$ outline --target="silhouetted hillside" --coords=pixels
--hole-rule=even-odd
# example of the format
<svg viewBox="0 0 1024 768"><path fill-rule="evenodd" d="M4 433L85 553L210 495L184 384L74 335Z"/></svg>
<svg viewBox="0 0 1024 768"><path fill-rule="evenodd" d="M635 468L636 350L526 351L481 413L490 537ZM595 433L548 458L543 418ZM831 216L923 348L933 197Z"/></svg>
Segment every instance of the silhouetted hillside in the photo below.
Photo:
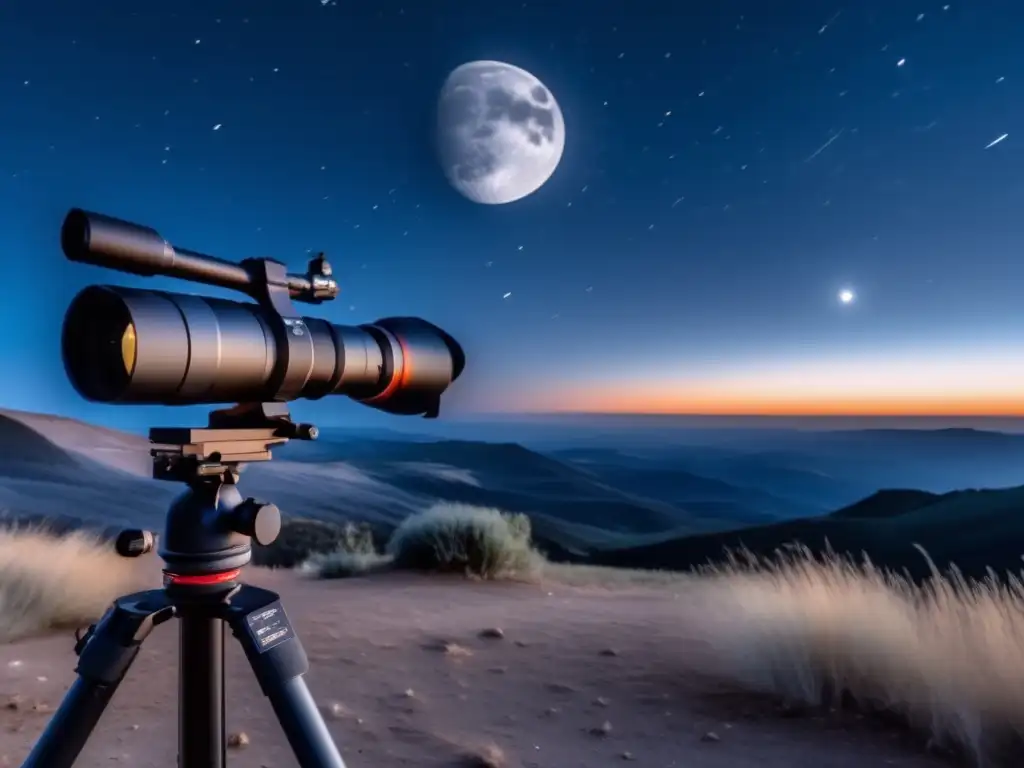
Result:
<svg viewBox="0 0 1024 768"><path fill-rule="evenodd" d="M819 554L830 549L859 557L865 553L875 565L907 571L916 579L928 575L927 563L913 545L921 545L941 569L953 563L969 576L984 577L988 567L1000 572L1020 572L1024 550L1024 487L998 490L965 491L927 498L914 492L880 493L854 507L853 516L848 509L825 517L790 521L725 533L690 536L643 546L608 550L594 554L590 562L614 566L674 570L685 570L723 559L727 550L745 549L765 557L796 542Z"/></svg>
<svg viewBox="0 0 1024 768"><path fill-rule="evenodd" d="M862 519L894 517L924 506L942 498L943 494L936 494L924 491L914 490L894 489L892 490L882 490L862 500L834 512L830 516L834 518L858 518Z"/></svg>

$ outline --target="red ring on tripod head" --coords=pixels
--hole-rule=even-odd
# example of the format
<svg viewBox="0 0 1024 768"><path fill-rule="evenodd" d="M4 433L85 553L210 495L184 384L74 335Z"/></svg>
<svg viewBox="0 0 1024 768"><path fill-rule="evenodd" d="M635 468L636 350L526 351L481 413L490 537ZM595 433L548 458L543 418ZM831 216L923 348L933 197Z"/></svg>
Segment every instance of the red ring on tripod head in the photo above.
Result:
<svg viewBox="0 0 1024 768"><path fill-rule="evenodd" d="M181 575L164 571L167 584L190 586L207 586L221 584L233 581L240 575L242 569L235 569L233 570L211 574L197 575Z"/></svg>

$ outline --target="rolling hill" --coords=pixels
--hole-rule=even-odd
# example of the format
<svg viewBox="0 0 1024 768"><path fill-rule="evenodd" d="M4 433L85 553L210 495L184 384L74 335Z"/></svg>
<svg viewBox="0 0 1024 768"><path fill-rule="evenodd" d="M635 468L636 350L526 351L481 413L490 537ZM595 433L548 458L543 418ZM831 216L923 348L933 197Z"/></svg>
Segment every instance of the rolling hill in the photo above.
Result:
<svg viewBox="0 0 1024 768"><path fill-rule="evenodd" d="M276 502L287 515L331 522L365 521L385 533L407 516L443 499L529 514L540 546L556 559L640 568L687 569L721 557L725 550L743 547L765 556L797 540L814 550L865 553L876 563L924 576L928 565L913 545L922 544L941 566L954 560L968 575L984 575L986 566L1017 571L1024 548L1024 487L990 490L878 490L851 479L853 470L827 472L794 464L802 454L793 451L806 437L779 437L781 450L744 450L715 441L705 447L672 445L625 450L589 446L539 453L518 444L422 438L403 440L381 431L361 434L339 434L315 443L291 443L270 463L249 465L243 476L242 492ZM152 480L146 438L54 416L0 410L0 512L9 518L54 520L104 529L119 526L160 528L167 505L182 486ZM967 431L944 431L934 434L938 449L922 434L825 435L818 464L872 456L877 447L896 443L905 452L904 465L913 468L929 457L942 467L954 461L964 445L973 445L1002 467L1005 461L994 457L1002 447L1015 458L1019 441ZM847 500L827 507L833 497Z"/></svg>
<svg viewBox="0 0 1024 768"><path fill-rule="evenodd" d="M274 461L246 466L241 485L244 493L274 501L287 515L330 521L361 520L385 530L440 499L531 514L541 543L551 551L586 552L594 548L646 542L659 537L697 531L719 530L744 524L726 509L693 505L693 509L617 487L585 470L514 444L427 440L410 442L361 436L313 443L294 442L278 451ZM141 436L105 429L61 417L0 411L0 511L19 519L39 517L76 519L94 527L130 526L159 527L169 501L182 490L181 486L150 479L149 442Z"/></svg>
<svg viewBox="0 0 1024 768"><path fill-rule="evenodd" d="M1024 486L997 490L969 490L938 494L915 491L884 491L823 517L781 522L725 533L687 536L640 546L619 548L592 553L589 561L602 565L673 570L686 570L723 559L727 550L745 549L758 556L770 556L796 542L820 555L830 550L859 558L865 555L876 565L906 572L918 580L929 575L929 564L915 545L921 546L941 570L953 562L965 575L983 579L989 567L1000 573L1020 573L1024 551Z"/></svg>

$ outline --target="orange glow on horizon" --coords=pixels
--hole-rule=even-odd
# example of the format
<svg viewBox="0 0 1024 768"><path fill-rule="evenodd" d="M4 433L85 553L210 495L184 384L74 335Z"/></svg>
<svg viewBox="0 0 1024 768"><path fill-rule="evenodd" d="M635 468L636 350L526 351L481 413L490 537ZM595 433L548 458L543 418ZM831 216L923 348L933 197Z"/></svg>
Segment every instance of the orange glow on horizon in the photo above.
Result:
<svg viewBox="0 0 1024 768"><path fill-rule="evenodd" d="M571 403L549 402L538 407L527 406L520 410L525 413L585 413L698 416L875 417L1024 417L1024 396L998 401L980 401L969 398L951 398L940 400L921 398L875 398L860 400L808 400L788 401L742 400L738 398L697 401L690 399L642 399L608 398L576 395Z"/></svg>
<svg viewBox="0 0 1024 768"><path fill-rule="evenodd" d="M792 365L771 364L743 370L719 371L717 375L666 377L662 380L582 381L576 384L563 382L536 393L521 392L503 399L502 410L530 413L591 413L711 416L916 417L1024 417L1024 355L993 355L983 350L970 350L938 359L914 359L908 356L882 361L851 360L805 361Z"/></svg>

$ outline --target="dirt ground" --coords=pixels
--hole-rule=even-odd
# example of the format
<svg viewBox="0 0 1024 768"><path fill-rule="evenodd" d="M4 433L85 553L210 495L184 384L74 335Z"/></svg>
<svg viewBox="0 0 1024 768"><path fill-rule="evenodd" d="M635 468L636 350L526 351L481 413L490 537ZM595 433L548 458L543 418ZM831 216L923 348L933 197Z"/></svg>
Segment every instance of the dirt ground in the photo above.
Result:
<svg viewBox="0 0 1024 768"><path fill-rule="evenodd" d="M577 768L627 764L665 768L870 768L875 765L920 768L945 764L901 733L843 713L785 717L777 703L734 690L708 674L713 650L692 637L714 609L678 585L612 588L470 583L463 580L392 575L338 582L311 582L291 573L248 569L248 582L278 590L311 659L310 687L349 766L527 766L539 768ZM177 630L173 623L155 630L76 765L86 768L115 765L168 768L176 765ZM0 647L0 740L0 765L20 765L74 676L73 637L55 636ZM229 764L273 768L297 765L266 701L262 696L238 646L227 640L228 732L245 732L249 745L229 751ZM481 631L500 627L503 637L480 637Z"/></svg>

